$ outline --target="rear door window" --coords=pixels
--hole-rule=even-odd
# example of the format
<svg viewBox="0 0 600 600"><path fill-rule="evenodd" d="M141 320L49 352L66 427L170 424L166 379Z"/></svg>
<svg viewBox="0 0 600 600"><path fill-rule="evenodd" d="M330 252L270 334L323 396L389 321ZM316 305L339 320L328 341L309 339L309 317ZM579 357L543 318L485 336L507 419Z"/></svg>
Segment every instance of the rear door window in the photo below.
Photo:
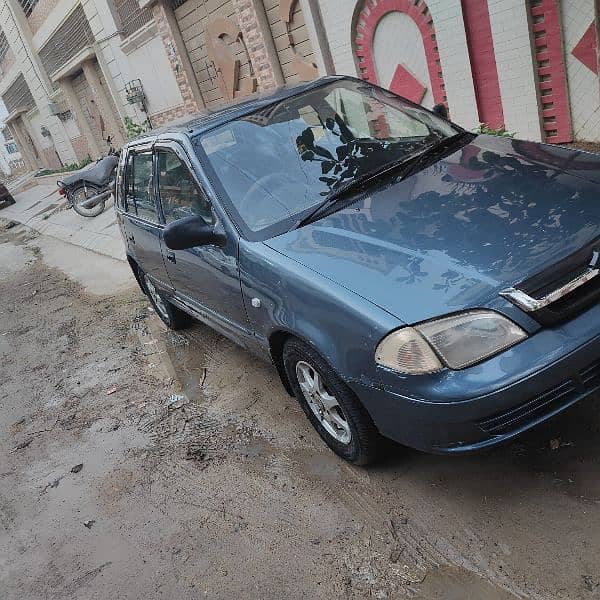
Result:
<svg viewBox="0 0 600 600"><path fill-rule="evenodd" d="M207 223L212 224L214 219L210 204L197 185L186 164L179 158L175 152L165 149L157 149L158 188L164 217L167 224L180 219L194 215L202 217Z"/></svg>
<svg viewBox="0 0 600 600"><path fill-rule="evenodd" d="M128 158L126 184L127 188L126 201L126 211L149 221L158 222L158 217L154 201L153 186L153 156L151 152L146 152L142 153L133 153Z"/></svg>

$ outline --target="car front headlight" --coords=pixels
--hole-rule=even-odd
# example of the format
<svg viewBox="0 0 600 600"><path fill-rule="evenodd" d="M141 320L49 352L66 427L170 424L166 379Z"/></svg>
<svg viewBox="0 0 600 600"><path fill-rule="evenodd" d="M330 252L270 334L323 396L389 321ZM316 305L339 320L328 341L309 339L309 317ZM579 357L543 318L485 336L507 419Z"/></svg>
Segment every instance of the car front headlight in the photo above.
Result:
<svg viewBox="0 0 600 600"><path fill-rule="evenodd" d="M384 338L377 347L375 357L376 363L402 373L411 374L424 374L441 370L446 366L455 370L462 369L500 352L521 341L527 337L526 332L507 318L495 312L482 310L475 310L426 322L394 331Z"/></svg>

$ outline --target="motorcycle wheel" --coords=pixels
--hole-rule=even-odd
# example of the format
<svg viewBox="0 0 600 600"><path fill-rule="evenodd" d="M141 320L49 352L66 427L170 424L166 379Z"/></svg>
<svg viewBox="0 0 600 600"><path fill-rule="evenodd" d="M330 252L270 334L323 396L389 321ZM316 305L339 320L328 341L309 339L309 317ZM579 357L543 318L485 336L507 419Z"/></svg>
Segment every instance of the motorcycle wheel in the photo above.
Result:
<svg viewBox="0 0 600 600"><path fill-rule="evenodd" d="M103 212L105 208L106 200L102 200L97 204L90 208L86 208L80 205L82 202L100 193L102 189L91 184L81 184L71 190L70 199L71 205L78 214L85 217L93 217L97 216Z"/></svg>

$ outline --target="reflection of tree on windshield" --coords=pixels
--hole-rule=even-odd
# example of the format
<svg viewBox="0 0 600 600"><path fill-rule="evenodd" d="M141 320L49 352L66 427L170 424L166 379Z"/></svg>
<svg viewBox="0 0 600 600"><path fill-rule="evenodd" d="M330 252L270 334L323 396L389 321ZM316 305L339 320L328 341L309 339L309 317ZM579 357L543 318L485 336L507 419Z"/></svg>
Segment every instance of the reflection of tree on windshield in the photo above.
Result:
<svg viewBox="0 0 600 600"><path fill-rule="evenodd" d="M329 117L325 119L323 128L339 139L339 144L335 148L335 155L326 148L316 143L313 127L307 127L296 139L296 144L299 154L303 161L320 162L322 175L318 179L330 188L325 191L321 191L319 195L326 195L345 180L351 179L371 171L378 167L404 158L413 151L415 147L423 145L423 138L417 141L394 141L372 138L357 138L352 132L340 115L336 113L334 117Z"/></svg>

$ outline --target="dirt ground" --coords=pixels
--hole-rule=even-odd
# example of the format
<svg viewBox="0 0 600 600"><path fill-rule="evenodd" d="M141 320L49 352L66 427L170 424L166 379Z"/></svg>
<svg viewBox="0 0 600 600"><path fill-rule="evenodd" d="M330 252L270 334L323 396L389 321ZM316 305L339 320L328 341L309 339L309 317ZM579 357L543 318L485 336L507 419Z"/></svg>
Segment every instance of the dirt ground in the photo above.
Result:
<svg viewBox="0 0 600 600"><path fill-rule="evenodd" d="M600 486L599 401L589 401L511 444L487 453L468 457L433 457L396 446L382 464L368 469L350 467L329 452L309 426L300 408L283 390L274 371L200 324L180 334L166 332L122 264L15 228L0 233L0 596L6 600L44 599L349 598L415 598L430 600L580 599L600 598Z"/></svg>

